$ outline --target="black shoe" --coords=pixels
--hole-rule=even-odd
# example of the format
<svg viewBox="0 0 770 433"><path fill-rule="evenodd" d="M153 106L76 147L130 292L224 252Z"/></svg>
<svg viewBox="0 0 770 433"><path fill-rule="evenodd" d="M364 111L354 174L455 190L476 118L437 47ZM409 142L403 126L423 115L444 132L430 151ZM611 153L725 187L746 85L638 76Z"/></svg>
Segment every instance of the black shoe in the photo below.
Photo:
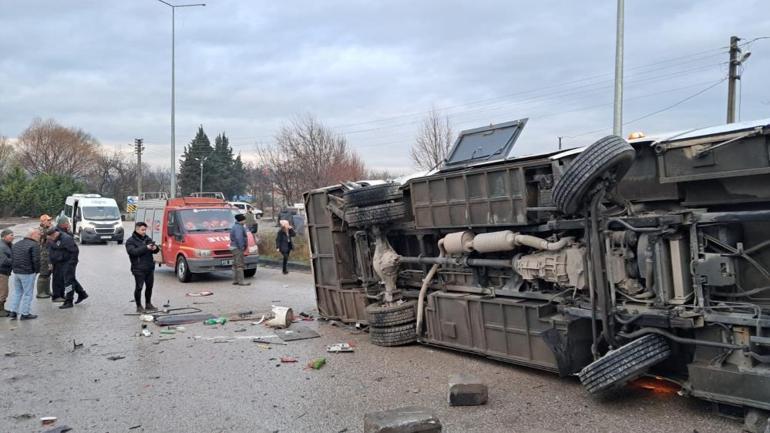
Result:
<svg viewBox="0 0 770 433"><path fill-rule="evenodd" d="M3 309L4 310L0 310L0 317L9 317L11 312Z"/></svg>
<svg viewBox="0 0 770 433"><path fill-rule="evenodd" d="M76 301L75 300L75 304L79 304L88 298L90 296L85 292L83 292L82 295L79 294Z"/></svg>
<svg viewBox="0 0 770 433"><path fill-rule="evenodd" d="M144 307L145 312L154 312L159 310L155 307L155 306L148 302L147 304L146 302L145 309Z"/></svg>
<svg viewBox="0 0 770 433"><path fill-rule="evenodd" d="M65 301L60 307L59 305L59 309L66 309L73 308L73 303L71 300L67 300L69 301Z"/></svg>
<svg viewBox="0 0 770 433"><path fill-rule="evenodd" d="M10 318L8 319L15 320L17 317L17 313L10 311L9 312L8 317Z"/></svg>
<svg viewBox="0 0 770 433"><path fill-rule="evenodd" d="M141 305L137 305L136 308L136 312L139 314L144 314L146 312L145 310Z"/></svg>
<svg viewBox="0 0 770 433"><path fill-rule="evenodd" d="M285 269L282 273L285 275L287 275L289 272L286 270Z"/></svg>
<svg viewBox="0 0 770 433"><path fill-rule="evenodd" d="M52 300L53 303L58 303L65 302L66 300L65 298L61 297L56 297L52 298Z"/></svg>
<svg viewBox="0 0 770 433"><path fill-rule="evenodd" d="M39 316L32 314L27 314L25 315L20 315L20 320L30 320L35 319Z"/></svg>

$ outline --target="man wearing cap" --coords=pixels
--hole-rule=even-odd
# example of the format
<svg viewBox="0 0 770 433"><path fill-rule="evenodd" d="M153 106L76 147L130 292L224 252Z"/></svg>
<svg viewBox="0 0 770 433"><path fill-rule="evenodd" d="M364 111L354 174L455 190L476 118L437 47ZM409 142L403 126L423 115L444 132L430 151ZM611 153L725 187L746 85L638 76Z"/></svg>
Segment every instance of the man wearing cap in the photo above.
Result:
<svg viewBox="0 0 770 433"><path fill-rule="evenodd" d="M12 278L13 291L10 298L9 307L9 316L12 320L18 318L22 320L34 319L38 317L31 313L31 304L34 297L35 279L39 270L39 260L40 256L39 249L39 242L40 232L35 228L30 228L26 237L12 246Z"/></svg>
<svg viewBox="0 0 770 433"><path fill-rule="evenodd" d="M41 235L40 238L40 271L37 282L37 293L36 297L42 299L51 297L51 282L50 278L52 269L50 265L48 254L48 249L46 245L47 240L45 234L52 226L52 218L46 214L40 215L40 224L38 229ZM54 302L62 302L64 299L54 299Z"/></svg>
<svg viewBox="0 0 770 433"><path fill-rule="evenodd" d="M9 291L9 280L12 269L12 248L14 233L8 229L4 229L0 234L0 317L8 317L9 311L5 309L5 303L7 299Z"/></svg>
<svg viewBox="0 0 770 433"><path fill-rule="evenodd" d="M74 294L77 293L78 297L74 304L78 304L84 301L89 296L76 279L76 268L79 256L79 250L72 236L62 230L50 229L47 233L50 262L54 264L54 274L61 273L56 278L62 281L64 286L65 302L58 308L62 309L73 308Z"/></svg>
<svg viewBox="0 0 770 433"><path fill-rule="evenodd" d="M236 221L231 229L230 234L230 249L233 255L233 285L246 286L251 284L244 282L244 276L245 262L244 255L248 248L248 236L245 224L246 216L242 214L238 214L234 216Z"/></svg>

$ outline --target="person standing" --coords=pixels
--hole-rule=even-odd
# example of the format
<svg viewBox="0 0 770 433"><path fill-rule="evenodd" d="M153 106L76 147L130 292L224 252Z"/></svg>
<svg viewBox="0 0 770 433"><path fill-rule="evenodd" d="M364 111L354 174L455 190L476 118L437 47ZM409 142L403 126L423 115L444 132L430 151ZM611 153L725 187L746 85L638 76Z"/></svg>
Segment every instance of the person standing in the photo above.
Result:
<svg viewBox="0 0 770 433"><path fill-rule="evenodd" d="M72 236L65 232L60 230L50 229L47 233L50 262L54 264L55 272L62 273L57 277L63 282L65 302L58 308L63 309L73 308L73 304L78 304L84 301L89 296L76 279L76 269L79 258L79 249ZM76 301L73 299L76 292L78 296Z"/></svg>
<svg viewBox="0 0 770 433"><path fill-rule="evenodd" d="M251 211L247 210L246 211L244 215L246 216L245 225L251 233L255 235L258 231L258 223L256 217Z"/></svg>
<svg viewBox="0 0 770 433"><path fill-rule="evenodd" d="M40 272L37 281L37 293L36 297L40 299L51 298L51 279L52 267L49 262L46 232L52 227L53 223L52 218L46 214L40 215L40 224L38 228L40 235ZM59 300L55 300L55 302L62 302Z"/></svg>
<svg viewBox="0 0 770 433"><path fill-rule="evenodd" d="M282 271L284 275L289 273L288 272L287 266L290 253L293 249L293 241L292 239L296 234L293 228L287 220L280 220L280 228L276 237L276 245L277 251L281 253L283 257L282 266Z"/></svg>
<svg viewBox="0 0 770 433"><path fill-rule="evenodd" d="M31 304L34 296L35 280L40 268L40 256L39 249L40 233L37 228L32 228L28 232L26 237L12 246L12 269L11 280L13 287L11 298L9 304L9 317L12 319L28 320L37 318L37 315L31 314Z"/></svg>
<svg viewBox="0 0 770 433"><path fill-rule="evenodd" d="M8 317L9 311L5 309L5 303L7 299L9 291L9 281L12 269L12 248L14 233L8 229L4 229L0 234L0 317Z"/></svg>
<svg viewBox="0 0 770 433"><path fill-rule="evenodd" d="M245 224L246 216L242 214L238 214L234 216L236 221L233 225L230 231L230 247L233 257L233 285L247 286L251 284L244 281L245 258L244 257L248 248L248 233Z"/></svg>
<svg viewBox="0 0 770 433"><path fill-rule="evenodd" d="M64 271L63 267L56 271L57 264L52 264L52 294L53 292L52 302L57 303L61 303L65 301L65 292ZM70 229L70 219L64 215L61 215L57 218L55 230L59 231L65 234L72 236ZM45 235L47 242L47 235Z"/></svg>
<svg viewBox="0 0 770 433"><path fill-rule="evenodd" d="M137 313L142 313L150 311L157 311L157 308L152 305L151 300L154 281L154 274L155 266L153 254L157 254L160 250L153 240L146 234L147 228L147 224L140 221L135 224L135 228L133 234L125 243L126 248L131 264L131 272L134 276L135 282L134 300L135 300ZM141 293L144 285L145 305L143 309L141 299Z"/></svg>

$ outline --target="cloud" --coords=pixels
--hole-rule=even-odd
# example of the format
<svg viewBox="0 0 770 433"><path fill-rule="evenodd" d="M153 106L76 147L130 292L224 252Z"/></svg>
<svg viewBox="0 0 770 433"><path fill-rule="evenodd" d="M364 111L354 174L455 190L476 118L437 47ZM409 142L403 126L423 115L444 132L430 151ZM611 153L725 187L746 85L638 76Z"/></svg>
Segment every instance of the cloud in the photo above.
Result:
<svg viewBox="0 0 770 433"><path fill-rule="evenodd" d="M615 21L614 3L482 1L298 1L286 2L213 0L204 8L185 8L176 11L177 152L188 143L201 123L211 136L226 130L237 150L252 159L256 142L268 142L280 126L297 114L312 113L344 135L372 168L409 171L408 150L423 114L434 106L449 115L455 131L526 117L531 119L515 150L521 154L553 149L562 135L567 146L584 145L611 128ZM0 21L0 135L17 136L34 117L50 117L91 132L105 144L119 148L143 136L147 149L145 159L154 164L168 164L170 134L170 9L154 0L61 2L53 0L5 1ZM724 47L733 33L748 39L767 35L770 23L764 2L747 0L728 2L710 0L692 3L657 0L626 3L626 57L625 120L632 120L673 104L721 79L726 72ZM724 122L725 83L668 111L627 126L629 130L659 131L694 127ZM769 90L763 81L770 68L770 41L759 41L749 47L754 52L743 73L741 113L743 119L768 117Z"/></svg>

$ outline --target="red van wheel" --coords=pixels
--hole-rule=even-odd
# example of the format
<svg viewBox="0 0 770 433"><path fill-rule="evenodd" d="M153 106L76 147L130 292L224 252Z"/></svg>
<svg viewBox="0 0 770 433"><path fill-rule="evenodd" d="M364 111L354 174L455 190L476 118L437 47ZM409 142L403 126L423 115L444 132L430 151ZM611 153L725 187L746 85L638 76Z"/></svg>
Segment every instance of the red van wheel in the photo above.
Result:
<svg viewBox="0 0 770 433"><path fill-rule="evenodd" d="M177 259L176 264L175 270L177 277L180 282L186 283L190 281L192 275L189 269L188 263L184 257L180 255Z"/></svg>

